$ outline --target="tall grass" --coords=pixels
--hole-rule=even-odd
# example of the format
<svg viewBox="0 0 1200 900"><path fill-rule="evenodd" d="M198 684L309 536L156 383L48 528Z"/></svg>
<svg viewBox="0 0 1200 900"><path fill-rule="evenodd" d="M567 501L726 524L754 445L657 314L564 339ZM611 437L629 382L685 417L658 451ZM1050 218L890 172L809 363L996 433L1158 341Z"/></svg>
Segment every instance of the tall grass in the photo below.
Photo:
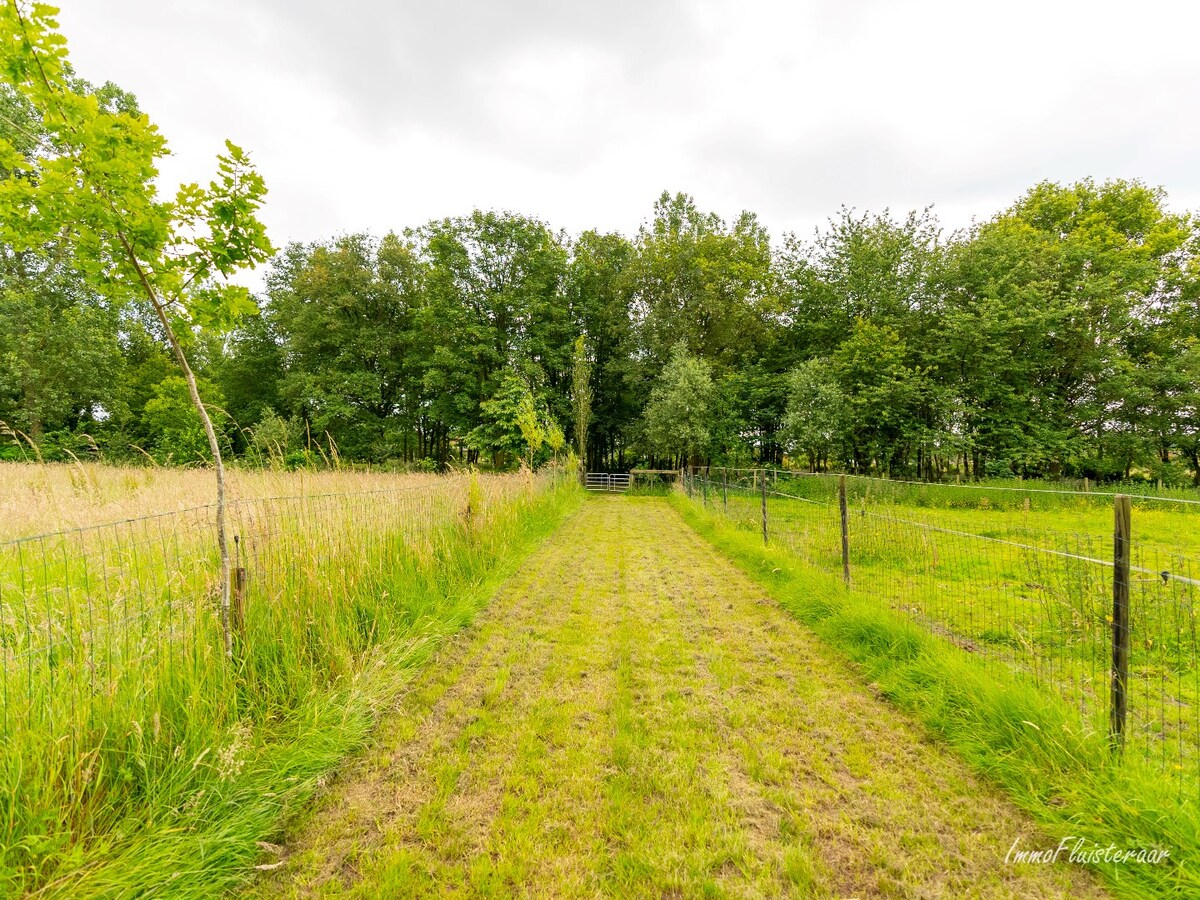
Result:
<svg viewBox="0 0 1200 900"><path fill-rule="evenodd" d="M578 501L579 491L570 479L548 475L401 479L353 493L302 492L287 498L241 500L235 507L239 566L246 571L243 609L233 665L224 658L213 604L217 589L208 507L0 546L0 630L4 678L4 726L0 762L0 893L64 896L212 896L265 862L258 841L269 841L283 816L307 797L343 756L366 738L375 719L440 642L471 619L500 578Z"/></svg>
<svg viewBox="0 0 1200 900"><path fill-rule="evenodd" d="M765 547L758 529L757 509L746 499L725 516L719 499L708 504L676 494L672 500L686 520L830 645L846 655L875 689L935 731L978 771L999 784L1048 831L1052 846L1070 835L1103 847L1165 849L1171 853L1165 864L1097 864L1120 894L1133 897L1200 896L1200 813L1193 798L1154 761L1133 753L1120 760L1110 752L1100 715L1081 718L1078 709L1020 671L990 664L989 659L916 619L870 588L849 590L842 584L839 531L811 528L796 541L778 539ZM911 574L892 568L893 585L911 584ZM771 501L771 515L781 515L781 502ZM950 607L960 597L948 593L942 605ZM875 563L886 570L890 565L884 554Z"/></svg>
<svg viewBox="0 0 1200 900"><path fill-rule="evenodd" d="M53 462L34 464L0 460L0 541L138 518L153 513L178 512L211 504L214 499L214 481L211 469L199 468L106 465L89 461ZM370 471L345 467L284 470L232 466L227 473L231 497L247 500L276 497L358 493L425 486L434 491L444 481L443 475Z"/></svg>

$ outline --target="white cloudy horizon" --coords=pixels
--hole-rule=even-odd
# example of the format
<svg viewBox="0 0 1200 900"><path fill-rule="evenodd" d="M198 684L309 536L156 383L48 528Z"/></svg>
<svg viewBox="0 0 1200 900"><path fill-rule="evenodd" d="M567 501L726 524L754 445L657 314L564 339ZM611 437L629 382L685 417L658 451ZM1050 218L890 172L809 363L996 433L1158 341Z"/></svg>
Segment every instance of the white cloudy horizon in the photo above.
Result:
<svg viewBox="0 0 1200 900"><path fill-rule="evenodd" d="M1038 181L1136 179L1165 188L1173 211L1199 210L1200 62L1191 45L1200 28L1200 8L1183 2L965 4L938 0L769 2L765 0L612 0L603 6L550 0L415 2L236 0L61 0L60 20L78 73L95 82L111 80L134 93L174 149L163 170L163 185L209 178L225 137L248 149L271 190L263 216L276 246L357 231L382 233L481 208L519 211L574 234L590 228L634 234L663 190L688 192L702 208L732 219L744 208L756 212L775 238L791 230L806 238L843 204L860 210L904 212L931 206L947 232L995 215Z"/></svg>

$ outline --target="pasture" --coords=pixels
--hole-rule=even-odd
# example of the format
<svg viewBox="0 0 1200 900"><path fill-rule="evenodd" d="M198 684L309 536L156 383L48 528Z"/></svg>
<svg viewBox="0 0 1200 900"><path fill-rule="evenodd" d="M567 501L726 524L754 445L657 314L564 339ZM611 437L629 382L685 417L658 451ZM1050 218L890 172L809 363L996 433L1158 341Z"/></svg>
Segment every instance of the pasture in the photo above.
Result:
<svg viewBox="0 0 1200 900"><path fill-rule="evenodd" d="M1109 730L1113 607L1113 497L1091 493L1054 492L1048 485L1009 483L978 487L898 484L876 479L847 479L847 539L850 589L885 605L982 660L1022 674L1072 705L1084 732L1103 733ZM1196 626L1197 576L1200 572L1200 505L1183 498L1146 498L1134 504L1128 590L1131 630L1125 751L1179 784L1184 796L1200 797L1200 646ZM767 509L769 540L820 571L844 574L837 477L768 476ZM744 473L733 479L727 503L719 494L719 477L692 494L747 530L760 531L763 513L761 485L751 485Z"/></svg>

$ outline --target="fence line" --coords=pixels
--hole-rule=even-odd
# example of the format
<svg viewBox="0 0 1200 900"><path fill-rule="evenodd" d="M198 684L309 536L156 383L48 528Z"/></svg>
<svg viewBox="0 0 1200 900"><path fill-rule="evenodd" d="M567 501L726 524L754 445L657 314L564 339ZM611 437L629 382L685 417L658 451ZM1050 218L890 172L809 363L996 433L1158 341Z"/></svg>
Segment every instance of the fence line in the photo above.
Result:
<svg viewBox="0 0 1200 900"><path fill-rule="evenodd" d="M792 476L780 472L781 488L768 486L765 476L732 479L728 481L727 500L705 507L742 528L757 530L770 518L769 544L782 546L809 565L844 576L849 589L880 600L919 625L991 665L998 664L1068 702L1078 712L1081 729L1110 734L1119 754L1153 764L1195 796L1200 796L1200 646L1196 618L1197 569L1187 550L1155 546L1120 534L1118 515L1113 525L1117 536L1113 558L1099 551L1100 536L1048 532L1062 541L1060 548L1007 538L1003 530L982 534L894 514L904 502L863 493L845 519L844 481L824 480L830 495L802 496L786 489ZM939 485L916 483L935 490Z"/></svg>
<svg viewBox="0 0 1200 900"><path fill-rule="evenodd" d="M214 503L201 506L0 542L0 749L8 738L37 734L39 741L87 751L89 721L159 721L166 716L161 700L194 675L188 691L228 691L238 672L212 657L222 644L217 613L221 577L214 536ZM239 609L239 660L277 641L279 628L319 631L321 618L346 612L310 609L302 598L323 597L327 604L361 608L360 637L364 646L387 626L377 615L385 608L403 615L401 597L377 604L398 572L441 554L447 529L478 529L515 504L527 502L560 475L449 477L431 486L232 500L229 505ZM315 632L301 640L316 654L323 637Z"/></svg>
<svg viewBox="0 0 1200 900"><path fill-rule="evenodd" d="M786 469L740 468L717 466L695 467L697 471L722 470L728 472L743 472L750 473L767 472L790 479L800 478L824 479L842 477L880 484L963 490L1004 492L1023 494L1039 494L1111 499L1117 496L1127 496L1134 500L1200 506L1200 499L1123 492L1065 489L1016 487L966 482L938 482L865 475L847 472L809 472Z"/></svg>
<svg viewBox="0 0 1200 900"><path fill-rule="evenodd" d="M891 484L933 488L1005 492L1027 494L1044 494L1093 498L1114 498L1118 496L1126 496L1133 500L1200 506L1200 499L1180 498L1120 492L1065 490L1042 488L1025 488L1006 486L966 483L951 483L920 481L869 476L850 473L807 473L785 470L788 477L808 477L825 478L843 475L848 478L884 484Z"/></svg>

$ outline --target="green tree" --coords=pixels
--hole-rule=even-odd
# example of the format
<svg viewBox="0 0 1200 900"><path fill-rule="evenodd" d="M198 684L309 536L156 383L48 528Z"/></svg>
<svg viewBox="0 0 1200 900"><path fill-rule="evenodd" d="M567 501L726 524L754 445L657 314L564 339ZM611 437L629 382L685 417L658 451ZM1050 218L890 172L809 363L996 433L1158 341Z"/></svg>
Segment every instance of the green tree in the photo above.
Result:
<svg viewBox="0 0 1200 900"><path fill-rule="evenodd" d="M745 212L730 226L716 215L701 212L689 195L663 193L655 205L652 221L639 232L635 256L625 276L635 317L639 320L642 350L650 367L647 377L656 377L680 340L721 372L732 371L757 352L767 332L774 303L771 287L771 251L767 232L752 213Z"/></svg>
<svg viewBox="0 0 1200 900"><path fill-rule="evenodd" d="M827 468L832 454L843 440L845 398L828 359L812 359L801 364L788 375L788 396L785 420L785 434L791 451L804 453L807 457L810 471L817 472Z"/></svg>
<svg viewBox="0 0 1200 900"><path fill-rule="evenodd" d="M425 300L418 315L423 388L437 453L444 462L453 435L463 436L481 423L482 402L495 395L506 370L515 366L545 388L555 417L567 418L570 408L571 342L575 335L562 294L567 255L562 238L539 221L512 214L476 211L469 217L432 222L415 235L428 271Z"/></svg>
<svg viewBox="0 0 1200 900"><path fill-rule="evenodd" d="M499 389L493 397L482 402L480 413L481 423L466 436L468 444L478 450L491 453L495 468L505 468L511 459L525 457L532 469L534 456L546 441L550 430L557 429L556 442L561 442L562 432L551 420L544 404L539 402L523 377L512 370L502 376Z"/></svg>
<svg viewBox="0 0 1200 900"><path fill-rule="evenodd" d="M215 358L208 366L208 374L226 400L222 405L237 426L249 430L267 415L283 408L281 385L283 377L283 351L272 325L264 315L250 316L223 342Z"/></svg>
<svg viewBox="0 0 1200 900"><path fill-rule="evenodd" d="M0 247L0 416L12 427L25 431L36 443L46 430L71 429L97 421L114 402L113 386L122 361L117 315L112 307L90 293L69 270L50 272L44 268L34 276L29 267L40 261L35 257L17 258Z"/></svg>
<svg viewBox="0 0 1200 900"><path fill-rule="evenodd" d="M923 312L936 308L938 275L942 257L940 227L930 210L911 212L899 222L886 210L881 214L858 214L844 206L811 243L786 235L776 262L778 290L788 326L788 345L804 358L829 354L851 336L860 320L891 327L910 340Z"/></svg>
<svg viewBox="0 0 1200 900"><path fill-rule="evenodd" d="M848 339L837 348L830 358L830 365L844 400L844 433L847 443L847 455L857 471L865 472L877 467L886 473L901 467L914 440L919 438L922 406L929 401L930 386L923 371L906 365L907 349L895 328L859 321Z"/></svg>
<svg viewBox="0 0 1200 900"><path fill-rule="evenodd" d="M0 139L0 167L15 174L0 181L0 241L19 249L38 247L62 235L69 234L76 264L90 281L126 298L137 291L151 306L177 358L193 404L204 425L217 476L217 528L222 566L222 616L227 654L233 655L229 618L230 561L226 535L224 471L217 434L208 415L177 331L191 325L224 328L255 308L247 290L227 281L241 267L266 260L272 249L256 216L266 188L242 151L230 142L218 160L218 177L207 186L183 185L172 203L159 199L156 183L159 161L167 152L165 140L145 115L121 107L73 78L53 8L38 4L27 12L14 0L0 4L0 68L9 84L34 108L47 136L31 159L9 140Z"/></svg>
<svg viewBox="0 0 1200 900"><path fill-rule="evenodd" d="M206 430L191 401L186 381L178 375L172 375L155 387L155 396L145 404L142 420L153 436L151 447L160 462L186 464L206 462L208 447ZM210 416L223 446L227 446L226 429L229 420L221 411L224 399L216 386L199 376L196 381L211 405Z"/></svg>
<svg viewBox="0 0 1200 900"><path fill-rule="evenodd" d="M598 468L624 468L623 454L627 427L640 416L644 401L638 361L638 330L631 307L632 297L629 287L629 273L634 254L632 243L620 235L587 231L574 244L565 287L566 300L573 320L586 341L591 362L591 404L588 427L588 444L585 455L589 465Z"/></svg>
<svg viewBox="0 0 1200 900"><path fill-rule="evenodd" d="M0 242L0 419L38 443L46 431L93 430L119 400L114 390L121 366L119 309L89 285L75 264L70 242L58 236L43 244L22 249ZM0 166L0 181L27 177L28 166L33 164L49 136L33 105L13 87L0 81L0 141L7 142L24 166ZM98 90L68 74L74 86L101 96L106 104L136 110L136 100L110 84Z"/></svg>
<svg viewBox="0 0 1200 900"><path fill-rule="evenodd" d="M379 241L364 235L347 235L327 244L291 245L275 261L267 280L266 320L282 342L283 376L279 383L280 407L303 417L318 436L328 432L348 456L381 461L390 458L423 456L426 448L408 440L421 423L421 371L417 366L416 318L423 300L424 270L412 243L391 233ZM261 351L269 365L270 347L258 341Z"/></svg>
<svg viewBox="0 0 1200 900"><path fill-rule="evenodd" d="M700 456L708 450L712 434L716 401L716 391L709 363L689 353L686 343L678 342L652 391L643 416L645 441L652 453L659 456L671 456L695 466L699 462Z"/></svg>
<svg viewBox="0 0 1200 900"><path fill-rule="evenodd" d="M1089 475L1125 475L1134 459L1155 454L1145 370L1169 351L1172 310L1178 305L1190 226L1186 218L1166 213L1163 193L1135 182L1096 183L1087 180L1065 187L1047 182L1036 186L1008 210L978 228L952 253L943 318L934 343L938 367L964 402L964 427L977 475L989 470L989 458L1034 474L1072 469Z"/></svg>
<svg viewBox="0 0 1200 900"><path fill-rule="evenodd" d="M582 481L587 471L588 431L590 420L592 397L591 376L592 364L589 358L585 339L582 335L575 340L573 362L573 399L576 446L579 459L580 477Z"/></svg>

